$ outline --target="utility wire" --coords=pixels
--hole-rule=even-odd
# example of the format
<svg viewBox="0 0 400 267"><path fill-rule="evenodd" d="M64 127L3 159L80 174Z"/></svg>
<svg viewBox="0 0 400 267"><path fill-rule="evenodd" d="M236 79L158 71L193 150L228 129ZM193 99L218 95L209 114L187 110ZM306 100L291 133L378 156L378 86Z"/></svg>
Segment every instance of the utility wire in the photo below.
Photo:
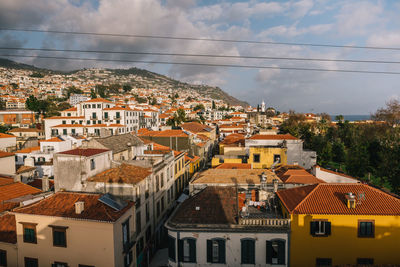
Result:
<svg viewBox="0 0 400 267"><path fill-rule="evenodd" d="M302 46L321 47L341 48L362 49L385 50L391 50L400 51L400 47L391 47L369 46L342 45L328 44L305 43L287 42L264 41L248 40L223 39L211 38L182 37L172 36L147 35L129 34L104 33L71 31L51 30L27 29L5 28L0 28L0 31L33 32L63 34L83 35L102 36L116 37L139 38L162 39L176 40L195 41L225 42L228 43L242 43L255 44L278 45Z"/></svg>
<svg viewBox="0 0 400 267"><path fill-rule="evenodd" d="M204 54L193 54L175 53L153 52L122 51L116 51L94 50L66 49L39 48L22 48L4 47L0 47L0 50L12 50L35 51L58 52L65 52L88 53L111 54L119 54L142 55L149 55L172 56L195 57L229 58L240 59L256 59L279 60L306 61L338 62L351 63L366 63L389 64L400 64L400 61L393 61L371 60L342 59L335 59L313 58L289 57L281 57L259 56L233 55L226 55Z"/></svg>
<svg viewBox="0 0 400 267"><path fill-rule="evenodd" d="M0 54L0 57L12 57L35 58L53 59L70 60L95 61L116 62L139 63L157 64L174 65L179 65L202 66L219 67L240 68L263 69L291 70L304 71L334 72L351 73L374 74L382 74L399 75L400 72L384 71L353 70L339 69L328 69L312 68L290 67L267 66L247 65L221 64L202 63L180 62L158 61L136 60L109 59L84 58L80 58L55 56L46 56L24 55Z"/></svg>

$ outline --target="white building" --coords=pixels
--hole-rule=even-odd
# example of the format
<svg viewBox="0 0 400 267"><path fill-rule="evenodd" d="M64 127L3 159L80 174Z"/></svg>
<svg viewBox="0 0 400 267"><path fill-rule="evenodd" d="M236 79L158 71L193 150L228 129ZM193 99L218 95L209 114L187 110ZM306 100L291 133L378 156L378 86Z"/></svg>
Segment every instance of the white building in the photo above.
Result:
<svg viewBox="0 0 400 267"><path fill-rule="evenodd" d="M90 100L90 97L82 94L71 94L69 100L69 104L72 106L74 106L82 102L84 102Z"/></svg>

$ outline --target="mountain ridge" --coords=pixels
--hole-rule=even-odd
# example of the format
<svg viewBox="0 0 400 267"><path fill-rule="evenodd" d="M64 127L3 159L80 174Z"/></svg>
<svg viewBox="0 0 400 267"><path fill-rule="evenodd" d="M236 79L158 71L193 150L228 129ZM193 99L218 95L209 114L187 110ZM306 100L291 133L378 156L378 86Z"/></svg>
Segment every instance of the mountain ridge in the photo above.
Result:
<svg viewBox="0 0 400 267"><path fill-rule="evenodd" d="M232 106L236 105L240 105L245 107L250 105L245 101L240 100L230 95L224 91L220 88L215 86L201 85L197 85L179 81L169 77L165 75L160 74L147 70L133 67L126 69L113 69L107 68L101 69L112 72L116 75L121 76L126 76L132 74L143 77L147 79L154 80L162 80L172 86L188 90L195 90L201 94L206 95L214 99L220 99ZM4 58L0 58L0 67L8 68L29 70L39 72L46 74L58 74L69 75L78 73L81 71L87 70L86 68L70 71L64 71L52 70L43 68L39 68L35 66L27 64L17 62ZM140 82L137 82L137 85L140 86Z"/></svg>

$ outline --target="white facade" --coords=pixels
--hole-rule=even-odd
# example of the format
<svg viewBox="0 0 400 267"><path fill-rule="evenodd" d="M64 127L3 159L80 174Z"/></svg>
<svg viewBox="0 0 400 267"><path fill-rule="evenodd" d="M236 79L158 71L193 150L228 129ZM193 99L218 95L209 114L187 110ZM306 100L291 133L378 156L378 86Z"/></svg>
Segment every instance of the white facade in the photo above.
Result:
<svg viewBox="0 0 400 267"><path fill-rule="evenodd" d="M360 183L360 181L347 175L327 170L315 165L312 169L312 174L318 178L328 183Z"/></svg>
<svg viewBox="0 0 400 267"><path fill-rule="evenodd" d="M90 97L86 96L87 95L77 94L72 94L69 99L69 102L71 106L74 106L80 103L85 101L90 100Z"/></svg>
<svg viewBox="0 0 400 267"><path fill-rule="evenodd" d="M16 147L16 137L11 135L3 135L5 136L0 135L0 150L3 151L11 151L15 149Z"/></svg>

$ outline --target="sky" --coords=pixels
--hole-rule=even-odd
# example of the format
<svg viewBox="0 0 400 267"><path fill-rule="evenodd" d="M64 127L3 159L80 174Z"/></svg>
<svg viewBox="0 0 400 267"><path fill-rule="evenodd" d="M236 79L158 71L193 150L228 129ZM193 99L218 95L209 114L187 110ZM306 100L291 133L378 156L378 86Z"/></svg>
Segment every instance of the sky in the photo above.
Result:
<svg viewBox="0 0 400 267"><path fill-rule="evenodd" d="M27 0L0 0L0 29L31 29L140 35L166 36L295 43L326 44L344 46L400 47L400 1L298 0L283 1L201 0L36 0L27 5ZM387 101L400 98L400 75L327 72L297 70L232 68L213 66L161 65L157 64L87 61L13 57L13 60L51 69L66 70L96 67L119 68L137 67L160 73L185 82L218 86L228 93L255 106L264 100L267 105L282 111L289 111L337 114L369 114L384 106ZM244 56L371 60L386 61L400 61L400 50L378 49L360 49L340 47L332 47L199 41L60 34L0 30L0 47L18 47L118 51L129 51ZM0 54L37 55L113 59L247 65L298 68L362 70L400 72L400 64L356 63L329 61L303 61L260 59L139 55L113 54L99 54L10 50L0 49Z"/></svg>

